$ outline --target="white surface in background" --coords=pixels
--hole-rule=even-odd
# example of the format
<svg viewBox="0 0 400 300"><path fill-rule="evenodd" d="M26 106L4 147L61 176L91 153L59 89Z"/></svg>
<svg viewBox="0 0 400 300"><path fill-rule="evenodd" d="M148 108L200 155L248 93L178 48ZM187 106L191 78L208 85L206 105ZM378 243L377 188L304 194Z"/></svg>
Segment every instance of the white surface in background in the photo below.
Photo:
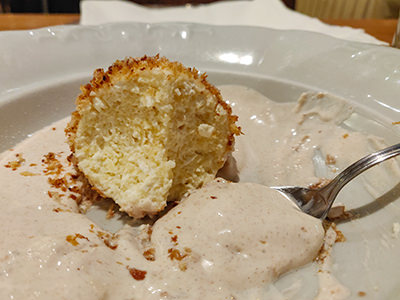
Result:
<svg viewBox="0 0 400 300"><path fill-rule="evenodd" d="M81 1L81 25L95 25L116 22L143 22L147 23L166 22L181 22L202 23L216 25L239 25L267 27L277 29L291 29L304 30L322 33L335 37L347 40L378 44L387 44L367 34L362 29L355 29L348 27L327 25L318 20L288 9L280 0L255 0L251 1L223 1L215 3L195 6L187 6L156 8L146 7L131 2L117 1Z"/></svg>

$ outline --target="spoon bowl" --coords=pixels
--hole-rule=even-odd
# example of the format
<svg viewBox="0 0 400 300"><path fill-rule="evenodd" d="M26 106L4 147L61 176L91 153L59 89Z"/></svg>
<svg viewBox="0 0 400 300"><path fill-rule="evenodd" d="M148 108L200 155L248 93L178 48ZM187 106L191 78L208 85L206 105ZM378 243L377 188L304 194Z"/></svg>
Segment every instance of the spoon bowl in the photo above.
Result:
<svg viewBox="0 0 400 300"><path fill-rule="evenodd" d="M320 219L325 219L335 200L341 189L349 182L357 176L373 166L400 154L400 144L396 144L394 145L366 156L352 164L339 174L331 181L326 185L321 188L316 189L292 186L285 186L271 187L279 192L294 202L303 212Z"/></svg>

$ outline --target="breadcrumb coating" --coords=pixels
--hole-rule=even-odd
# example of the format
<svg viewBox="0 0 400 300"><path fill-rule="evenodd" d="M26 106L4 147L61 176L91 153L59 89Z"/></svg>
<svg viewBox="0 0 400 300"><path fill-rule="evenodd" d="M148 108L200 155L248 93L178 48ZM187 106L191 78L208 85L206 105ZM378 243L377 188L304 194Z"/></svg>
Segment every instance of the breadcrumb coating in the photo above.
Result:
<svg viewBox="0 0 400 300"><path fill-rule="evenodd" d="M70 147L77 161L77 165L91 184L102 196L111 198L120 206L120 210L127 212L130 216L138 218L148 215L154 215L163 209L169 200L179 200L186 192L200 187L213 179L226 160L228 154L233 150L234 136L240 134L240 128L236 126L237 117L232 115L231 107L222 99L219 91L206 80L206 75L157 55L153 57L131 58L116 61L107 71L100 69L96 70L90 83L81 87L81 92L76 101L76 111L72 113L71 121L65 129Z"/></svg>

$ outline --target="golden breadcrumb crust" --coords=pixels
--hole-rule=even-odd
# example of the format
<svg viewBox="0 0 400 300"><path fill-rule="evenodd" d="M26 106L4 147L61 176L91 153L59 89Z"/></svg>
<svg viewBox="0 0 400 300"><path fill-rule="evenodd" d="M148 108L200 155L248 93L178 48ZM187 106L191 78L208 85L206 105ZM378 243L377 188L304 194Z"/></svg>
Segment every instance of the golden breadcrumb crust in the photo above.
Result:
<svg viewBox="0 0 400 300"><path fill-rule="evenodd" d="M199 79L199 71L195 68L188 68L177 62L170 62L167 58L157 55L153 57L145 56L141 58L136 58L128 57L123 60L117 60L106 72L100 68L94 71L92 80L88 84L80 86L81 93L76 100L76 111L72 112L71 120L65 130L67 135L69 144L72 152L74 152L74 143L78 125L81 117L79 112L86 106L93 102L94 97L90 95L92 92L96 92L99 88L112 85L113 77L117 77L127 76L128 78L134 74L136 70L143 70L143 68L147 68L151 69L156 68L165 68L170 69L174 73L178 73L182 72L194 79ZM236 124L238 117L232 114L232 108L223 100L219 90L208 82L206 73L204 73L200 75L200 79L203 85L216 97L218 101L229 114L231 133L227 146L227 152L232 151L234 139L234 135L238 135L241 134L241 129Z"/></svg>

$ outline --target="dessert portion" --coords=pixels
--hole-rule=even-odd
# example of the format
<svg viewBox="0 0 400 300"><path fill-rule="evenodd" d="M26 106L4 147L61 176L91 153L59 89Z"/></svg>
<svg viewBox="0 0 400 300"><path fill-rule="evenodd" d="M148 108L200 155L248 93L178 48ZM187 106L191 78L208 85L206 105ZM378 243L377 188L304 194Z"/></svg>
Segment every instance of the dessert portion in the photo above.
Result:
<svg viewBox="0 0 400 300"><path fill-rule="evenodd" d="M102 196L111 198L119 205L121 210L133 217L141 217L158 213L166 206L167 201L181 198L188 191L198 188L215 178L217 171L222 167L233 147L234 135L241 132L235 124L237 117L231 115L231 109L223 100L218 90L207 81L205 75L199 75L197 70L186 68L178 62L171 62L164 58L146 56L140 59L128 58L122 61L116 61L106 72L101 69L96 70L90 83L81 88L82 92L76 101L77 107L66 130L71 149L77 161L77 165L91 184Z"/></svg>

